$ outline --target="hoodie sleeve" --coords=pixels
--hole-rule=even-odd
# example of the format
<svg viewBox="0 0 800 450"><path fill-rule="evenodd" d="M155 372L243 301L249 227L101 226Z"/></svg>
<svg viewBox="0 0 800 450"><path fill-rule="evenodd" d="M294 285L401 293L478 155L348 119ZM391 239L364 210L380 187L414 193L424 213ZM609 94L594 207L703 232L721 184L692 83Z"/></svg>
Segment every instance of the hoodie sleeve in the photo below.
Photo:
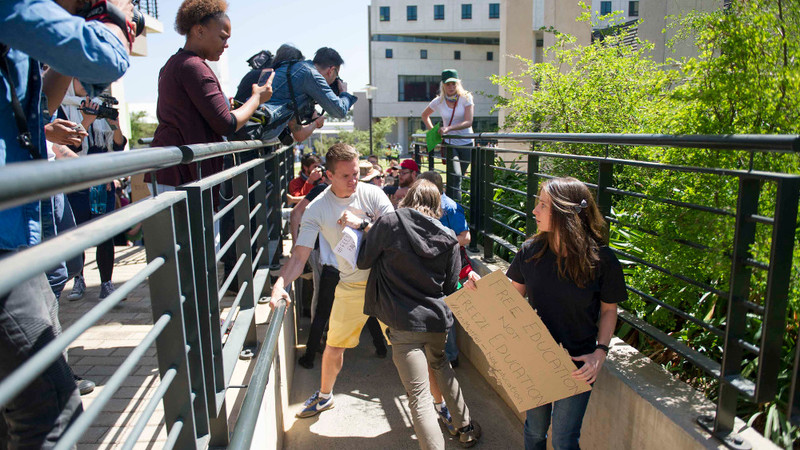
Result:
<svg viewBox="0 0 800 450"><path fill-rule="evenodd" d="M387 216L381 216L372 226L368 233L364 233L363 241L362 241L357 259L357 268L363 270L370 269L377 261L383 252L385 238L392 235L391 227L384 218Z"/></svg>
<svg viewBox="0 0 800 450"><path fill-rule="evenodd" d="M459 275L461 268L460 250L458 245L454 245L449 258L446 274L445 281L443 285L443 291L445 295L449 295L457 290L459 279Z"/></svg>

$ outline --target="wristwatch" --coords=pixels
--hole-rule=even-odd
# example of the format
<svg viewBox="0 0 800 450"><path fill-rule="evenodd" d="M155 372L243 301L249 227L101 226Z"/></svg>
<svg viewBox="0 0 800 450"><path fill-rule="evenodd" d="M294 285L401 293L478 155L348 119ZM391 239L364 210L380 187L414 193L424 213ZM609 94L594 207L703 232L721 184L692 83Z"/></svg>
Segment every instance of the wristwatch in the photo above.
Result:
<svg viewBox="0 0 800 450"><path fill-rule="evenodd" d="M371 223L367 218L364 218L358 228L359 231L362 231L366 229Z"/></svg>
<svg viewBox="0 0 800 450"><path fill-rule="evenodd" d="M607 356L609 352L609 348L607 345L601 344L597 343L599 344L596 344L596 349L600 349L604 351Z"/></svg>

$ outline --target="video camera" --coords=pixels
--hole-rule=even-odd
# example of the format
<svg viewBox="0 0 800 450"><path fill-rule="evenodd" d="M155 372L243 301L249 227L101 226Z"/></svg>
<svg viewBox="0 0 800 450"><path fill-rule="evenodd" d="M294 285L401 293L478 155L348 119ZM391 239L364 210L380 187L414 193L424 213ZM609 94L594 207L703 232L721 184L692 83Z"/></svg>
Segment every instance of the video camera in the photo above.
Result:
<svg viewBox="0 0 800 450"><path fill-rule="evenodd" d="M68 106L73 106L78 107L79 110L88 114L97 116L97 119L110 119L115 121L119 118L119 111L113 107L119 103L116 98L108 94L102 94L92 99L92 103L100 105L96 108L92 108L91 103L87 105L85 98L74 96L65 96L61 104Z"/></svg>
<svg viewBox="0 0 800 450"><path fill-rule="evenodd" d="M97 1L93 1L84 5L75 15L91 20L98 19L104 21L109 21L119 26L123 31L127 31L126 19L121 10L111 3ZM135 27L135 36L141 35L145 29L145 18L143 13L137 8L133 8L133 13L132 22ZM140 0L134 0L133 4L138 6Z"/></svg>

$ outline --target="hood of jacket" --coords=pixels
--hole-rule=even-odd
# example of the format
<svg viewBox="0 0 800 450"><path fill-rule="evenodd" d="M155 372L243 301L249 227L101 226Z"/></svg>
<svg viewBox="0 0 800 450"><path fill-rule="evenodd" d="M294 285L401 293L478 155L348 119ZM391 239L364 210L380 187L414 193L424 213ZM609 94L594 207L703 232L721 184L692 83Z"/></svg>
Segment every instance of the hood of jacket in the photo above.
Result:
<svg viewBox="0 0 800 450"><path fill-rule="evenodd" d="M400 224L406 235L413 250L419 257L428 259L436 257L444 253L451 252L453 247L458 244L458 242L452 231L442 226L440 222L421 213L411 208L401 208L396 211ZM441 233L442 229L446 233Z"/></svg>

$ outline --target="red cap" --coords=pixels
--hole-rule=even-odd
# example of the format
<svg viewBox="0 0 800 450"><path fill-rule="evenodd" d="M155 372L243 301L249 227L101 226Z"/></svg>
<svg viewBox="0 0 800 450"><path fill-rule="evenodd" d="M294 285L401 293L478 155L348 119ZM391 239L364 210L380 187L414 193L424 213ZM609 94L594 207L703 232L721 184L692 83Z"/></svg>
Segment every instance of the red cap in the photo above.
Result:
<svg viewBox="0 0 800 450"><path fill-rule="evenodd" d="M414 160L410 159L405 159L407 160L402 161L400 167L403 168L411 170L411 171L419 173L420 169L418 165Z"/></svg>

